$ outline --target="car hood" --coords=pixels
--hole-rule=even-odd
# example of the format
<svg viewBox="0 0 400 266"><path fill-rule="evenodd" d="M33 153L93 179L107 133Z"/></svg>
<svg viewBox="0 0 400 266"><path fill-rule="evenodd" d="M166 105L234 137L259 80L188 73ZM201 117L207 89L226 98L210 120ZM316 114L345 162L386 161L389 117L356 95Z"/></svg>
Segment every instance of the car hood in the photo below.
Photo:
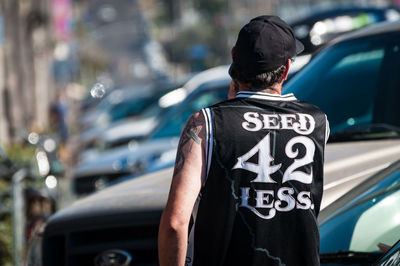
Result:
<svg viewBox="0 0 400 266"><path fill-rule="evenodd" d="M123 171L129 172L129 169L132 169L138 161L146 163L146 161L149 157L153 157L177 148L179 137L172 137L170 138L165 138L148 141L140 143L131 143L128 145L110 150L92 158L90 160L84 161L75 168L74 175L75 178L92 175L108 173L115 173Z"/></svg>
<svg viewBox="0 0 400 266"><path fill-rule="evenodd" d="M50 225L67 222L77 219L89 219L97 223L95 217L103 217L104 215L117 217L117 216L134 212L148 212L159 211L163 209L167 200L168 192L173 172L173 168L169 168L142 177L126 181L110 187L84 198L76 201L70 206L60 210L49 219L48 224Z"/></svg>
<svg viewBox="0 0 400 266"><path fill-rule="evenodd" d="M327 145L324 169L324 193L321 208L325 207L371 175L376 172L387 167L393 162L400 158L400 140L378 140L374 141L368 141L333 143Z"/></svg>
<svg viewBox="0 0 400 266"><path fill-rule="evenodd" d="M100 191L85 198L78 200L71 206L57 212L50 221L50 223L65 219L75 219L78 217L89 217L108 214L109 215L129 213L139 211L152 211L156 210L161 211L165 205L169 189L172 176L173 168L169 168L164 170L150 174L131 180L126 181ZM322 208L345 193L354 186L384 167L400 158L400 140L394 140L388 141L371 141L336 143L328 144L326 150L324 190L324 195ZM325 199L328 195L328 201Z"/></svg>

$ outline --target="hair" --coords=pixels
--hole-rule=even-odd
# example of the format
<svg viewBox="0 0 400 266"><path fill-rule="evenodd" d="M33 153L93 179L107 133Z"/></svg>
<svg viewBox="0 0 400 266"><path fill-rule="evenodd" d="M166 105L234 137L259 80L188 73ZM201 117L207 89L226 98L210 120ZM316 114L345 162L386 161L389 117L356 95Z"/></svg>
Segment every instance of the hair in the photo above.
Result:
<svg viewBox="0 0 400 266"><path fill-rule="evenodd" d="M269 72L262 73L251 77L248 76L244 73L238 70L234 67L233 66L230 70L230 75L234 81L246 84L250 84L252 90L263 90L267 88L272 86L272 85L281 81L286 70L286 66L282 65L276 69Z"/></svg>

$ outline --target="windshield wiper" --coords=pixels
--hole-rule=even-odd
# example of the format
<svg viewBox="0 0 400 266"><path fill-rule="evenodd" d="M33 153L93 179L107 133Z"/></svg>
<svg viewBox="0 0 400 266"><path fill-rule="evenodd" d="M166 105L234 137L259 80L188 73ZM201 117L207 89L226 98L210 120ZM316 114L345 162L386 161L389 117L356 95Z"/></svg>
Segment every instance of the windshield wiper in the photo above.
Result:
<svg viewBox="0 0 400 266"><path fill-rule="evenodd" d="M400 138L400 127L393 125L385 123L370 123L368 124L362 124L353 126L344 130L331 135L327 141L331 142L352 141L357 140L386 139L387 138Z"/></svg>
<svg viewBox="0 0 400 266"><path fill-rule="evenodd" d="M320 260L321 264L326 263L333 263L331 262L347 264L350 263L370 263L374 262L379 259L382 255L384 253L378 252L366 252L346 251L337 251L339 252L329 253L324 253L320 254Z"/></svg>

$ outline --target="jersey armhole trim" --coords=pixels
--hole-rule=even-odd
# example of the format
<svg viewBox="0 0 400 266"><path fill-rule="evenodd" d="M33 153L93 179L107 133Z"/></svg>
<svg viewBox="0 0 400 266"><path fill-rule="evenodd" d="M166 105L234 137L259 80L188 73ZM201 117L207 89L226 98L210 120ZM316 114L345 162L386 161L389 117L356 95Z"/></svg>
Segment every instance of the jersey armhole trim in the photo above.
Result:
<svg viewBox="0 0 400 266"><path fill-rule="evenodd" d="M326 146L330 133L329 121L328 120L326 114L325 117L326 124L325 125L326 129L325 134L325 146Z"/></svg>
<svg viewBox="0 0 400 266"><path fill-rule="evenodd" d="M213 133L212 120L212 116L210 108L203 108L202 111L206 124L206 150L205 154L206 166L206 175L205 180L204 180L202 185L204 186L205 183L207 179L209 172L211 163L211 159L213 146Z"/></svg>

